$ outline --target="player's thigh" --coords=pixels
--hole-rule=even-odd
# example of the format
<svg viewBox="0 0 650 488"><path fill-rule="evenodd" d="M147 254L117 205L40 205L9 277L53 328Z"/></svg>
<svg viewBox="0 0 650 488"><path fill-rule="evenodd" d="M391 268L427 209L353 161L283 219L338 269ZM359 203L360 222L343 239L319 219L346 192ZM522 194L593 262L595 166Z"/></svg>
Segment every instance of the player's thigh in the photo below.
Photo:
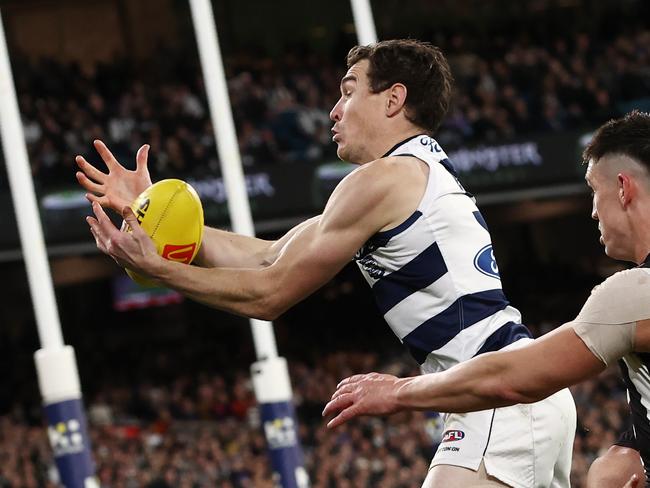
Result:
<svg viewBox="0 0 650 488"><path fill-rule="evenodd" d="M457 466L447 465L442 464L431 467L421 488L502 488L511 486L501 482L488 474L482 461L478 471L474 471L470 469Z"/></svg>
<svg viewBox="0 0 650 488"><path fill-rule="evenodd" d="M623 487L633 474L637 473L642 481L645 476L639 453L636 449L614 445L605 454L594 461L589 469L586 488L600 488Z"/></svg>

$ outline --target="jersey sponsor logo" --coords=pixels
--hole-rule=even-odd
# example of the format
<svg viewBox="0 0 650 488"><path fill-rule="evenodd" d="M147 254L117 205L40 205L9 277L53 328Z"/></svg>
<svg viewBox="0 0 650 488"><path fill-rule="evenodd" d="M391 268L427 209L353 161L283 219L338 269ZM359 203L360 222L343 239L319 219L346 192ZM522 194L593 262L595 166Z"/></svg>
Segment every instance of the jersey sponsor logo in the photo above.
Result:
<svg viewBox="0 0 650 488"><path fill-rule="evenodd" d="M386 271L382 266L378 264L376 260L372 257L372 253L380 247L379 245L371 240L367 242L358 250L354 258L363 269L366 272L373 278L376 279L383 277Z"/></svg>
<svg viewBox="0 0 650 488"><path fill-rule="evenodd" d="M465 437L465 433L463 431L459 430L447 430L443 435L442 442L441 440L442 443L447 442L452 442L461 440Z"/></svg>
<svg viewBox="0 0 650 488"><path fill-rule="evenodd" d="M355 260L360 260L365 257L371 254L380 247L370 239L359 249L355 255Z"/></svg>
<svg viewBox="0 0 650 488"><path fill-rule="evenodd" d="M162 257L169 260L174 261L180 262L186 264L190 263L196 247L196 242L191 244L183 245L174 245L168 244L163 248Z"/></svg>
<svg viewBox="0 0 650 488"><path fill-rule="evenodd" d="M381 266L370 256L366 256L357 260L364 270L373 278L378 279L384 276L386 270Z"/></svg>
<svg viewBox="0 0 650 488"><path fill-rule="evenodd" d="M477 270L486 275L495 278L500 279L498 268L491 243L481 249L476 255L474 259L474 265Z"/></svg>

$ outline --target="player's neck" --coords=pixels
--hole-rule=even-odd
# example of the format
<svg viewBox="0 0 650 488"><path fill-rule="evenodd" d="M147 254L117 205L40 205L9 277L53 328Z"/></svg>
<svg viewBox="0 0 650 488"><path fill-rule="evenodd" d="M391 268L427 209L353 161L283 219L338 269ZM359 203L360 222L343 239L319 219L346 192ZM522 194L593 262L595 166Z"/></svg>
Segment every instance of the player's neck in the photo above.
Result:
<svg viewBox="0 0 650 488"><path fill-rule="evenodd" d="M417 135L426 133L426 131L420 128L414 127L409 127L409 128L392 133L381 138L376 145L376 149L373 154L374 158L372 159L378 159L386 156L391 152L401 143Z"/></svg>
<svg viewBox="0 0 650 488"><path fill-rule="evenodd" d="M650 204L646 204L639 208L637 213L633 219L634 228L633 229L634 234L633 235L635 262L638 264L642 264L646 259L650 253L650 222L646 217L650 211Z"/></svg>

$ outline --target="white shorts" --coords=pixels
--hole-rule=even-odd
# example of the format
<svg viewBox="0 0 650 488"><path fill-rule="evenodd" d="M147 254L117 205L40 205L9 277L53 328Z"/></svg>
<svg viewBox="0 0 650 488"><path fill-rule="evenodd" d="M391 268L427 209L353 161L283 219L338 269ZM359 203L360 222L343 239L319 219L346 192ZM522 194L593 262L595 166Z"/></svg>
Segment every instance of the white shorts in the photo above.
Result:
<svg viewBox="0 0 650 488"><path fill-rule="evenodd" d="M431 467L442 464L465 467L477 471L483 459L488 474L515 488L569 488L573 442L576 428L576 413L574 401L568 389L564 389L539 402L463 414L447 414L445 420L445 434L431 463Z"/></svg>

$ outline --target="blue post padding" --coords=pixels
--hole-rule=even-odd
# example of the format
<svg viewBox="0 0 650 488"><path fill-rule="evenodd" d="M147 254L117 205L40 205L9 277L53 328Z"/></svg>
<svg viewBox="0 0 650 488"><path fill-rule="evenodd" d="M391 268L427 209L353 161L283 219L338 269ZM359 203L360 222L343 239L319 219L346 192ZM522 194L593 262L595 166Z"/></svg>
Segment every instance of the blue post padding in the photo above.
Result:
<svg viewBox="0 0 650 488"><path fill-rule="evenodd" d="M426 411L425 414L426 421L425 426L425 430L432 442L435 451L442 440L444 431L444 420L442 416L437 412L430 411Z"/></svg>
<svg viewBox="0 0 650 488"><path fill-rule="evenodd" d="M48 404L44 408L48 424L48 436L54 455L61 482L66 488L91 488L99 486L95 477L95 468L91 455L91 448L86 419L81 398Z"/></svg>
<svg viewBox="0 0 650 488"><path fill-rule="evenodd" d="M309 479L304 466L303 456L298 436L297 423L293 403L287 402L264 403L260 405L260 411L263 429L267 441L275 484L284 488L307 488L309 484Z"/></svg>

